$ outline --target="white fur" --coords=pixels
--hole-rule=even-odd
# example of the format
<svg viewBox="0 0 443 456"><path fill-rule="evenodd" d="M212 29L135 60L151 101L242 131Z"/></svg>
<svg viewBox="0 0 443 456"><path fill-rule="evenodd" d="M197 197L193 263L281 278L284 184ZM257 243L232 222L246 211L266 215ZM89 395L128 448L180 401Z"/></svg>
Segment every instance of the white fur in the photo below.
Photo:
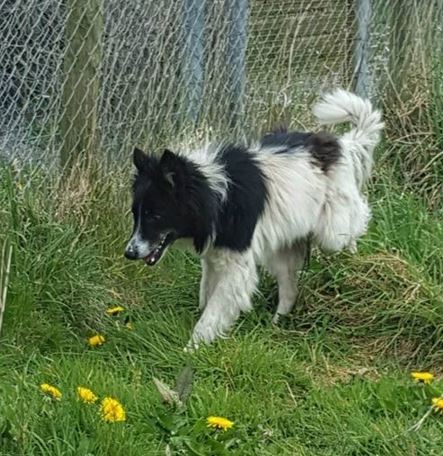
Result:
<svg viewBox="0 0 443 456"><path fill-rule="evenodd" d="M135 228L133 233L127 245L125 250L130 253L134 252L138 252L139 256L142 258L148 255L152 248L151 244L147 241L142 238L141 231L140 222L143 216L139 213L138 219L138 223ZM140 212L140 207L139 210Z"/></svg>
<svg viewBox="0 0 443 456"><path fill-rule="evenodd" d="M226 198L229 182L229 180L222 165L214 160L221 148L221 144L215 144L207 143L206 145L198 149L186 150L179 149L179 153L192 161L198 165L199 169L208 180L211 189L220 195L223 202Z"/></svg>
<svg viewBox="0 0 443 456"><path fill-rule="evenodd" d="M278 307L273 319L273 323L277 323L280 315L286 315L291 311L297 295L297 286L298 278L295 274L302 269L307 253L307 244L298 242L291 246L275 252L273 256L267 260L267 266L270 272L277 278L279 299Z"/></svg>
<svg viewBox="0 0 443 456"><path fill-rule="evenodd" d="M356 126L340 138L341 145L346 152L354 167L354 176L360 188L363 183L369 178L372 169L373 151L380 139L380 135L384 125L381 119L380 111L374 110L369 100L365 100L349 92L339 89L331 93L324 95L322 100L313 107L313 113L320 125L335 124L346 122L350 122Z"/></svg>
<svg viewBox="0 0 443 456"><path fill-rule="evenodd" d="M342 149L343 158L325 173L314 163L308 150L300 150L293 154L275 154L275 149L255 147L251 148L267 178L268 198L264 212L256 227L251 246L246 252L240 253L209 246L202 256L202 277L200 289L200 308L203 312L194 330L189 346L194 347L203 341L207 343L226 333L241 313L251 309L251 297L258 283L257 265L264 265L277 278L279 286L279 302L274 321L278 321L278 316L289 313L294 303L297 291L295 275L301 269L305 255L306 244L300 241L309 237L322 249L329 251L339 251L345 248L355 251L357 239L365 233L370 217L370 210L365 197L362 193L362 185L370 177L373 150L378 141L383 126L379 112L372 109L371 103L341 89L325 96L314 108L314 113L320 124L333 124L348 121L354 124L354 128L339 139ZM213 164L218 150L206 147L187 155L205 169L212 186L226 193L228 182L218 164Z"/></svg>
<svg viewBox="0 0 443 456"><path fill-rule="evenodd" d="M192 339L188 345L189 348L196 348L201 341L208 343L219 337L223 337L242 312L246 312L252 309L251 297L256 288L258 281L258 274L251 249L243 253L232 252L227 250L217 250L217 252L208 253L203 260L205 272L202 277L201 288L203 292L200 298L200 306L203 312L193 331Z"/></svg>

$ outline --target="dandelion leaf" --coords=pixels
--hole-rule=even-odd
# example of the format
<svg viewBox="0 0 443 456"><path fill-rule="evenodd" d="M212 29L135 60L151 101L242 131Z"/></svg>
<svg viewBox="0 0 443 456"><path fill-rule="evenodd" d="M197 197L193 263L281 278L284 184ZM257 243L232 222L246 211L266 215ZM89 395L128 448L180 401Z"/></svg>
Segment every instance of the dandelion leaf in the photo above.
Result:
<svg viewBox="0 0 443 456"><path fill-rule="evenodd" d="M176 387L175 389L178 394L179 398L182 402L185 402L189 396L192 390L193 376L193 371L192 367L188 365L182 371L178 377L176 381Z"/></svg>
<svg viewBox="0 0 443 456"><path fill-rule="evenodd" d="M157 389L163 400L167 403L171 405L176 405L181 406L182 404L178 393L172 389L162 381L154 377L153 376L153 381Z"/></svg>

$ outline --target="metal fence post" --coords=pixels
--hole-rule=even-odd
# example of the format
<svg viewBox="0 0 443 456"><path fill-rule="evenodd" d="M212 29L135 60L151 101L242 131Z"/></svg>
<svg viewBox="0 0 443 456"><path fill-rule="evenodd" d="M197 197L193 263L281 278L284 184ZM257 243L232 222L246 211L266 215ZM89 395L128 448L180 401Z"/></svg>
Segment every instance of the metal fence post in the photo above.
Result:
<svg viewBox="0 0 443 456"><path fill-rule="evenodd" d="M371 4L371 0L356 0L357 36L354 59L355 65L354 75L355 77L355 91L358 95L369 99L373 94L373 89L374 81L369 67L370 53L370 30L372 11Z"/></svg>
<svg viewBox="0 0 443 456"><path fill-rule="evenodd" d="M227 64L227 72L230 101L230 125L235 128L242 116L244 108L244 94L246 74L246 61L247 33L249 10L249 0L226 0L227 7L228 31Z"/></svg>
<svg viewBox="0 0 443 456"><path fill-rule="evenodd" d="M198 119L201 109L203 95L204 73L204 22L205 0L184 0L183 23L183 37L184 41L183 62L183 75L185 92L184 103L184 107L187 119L195 124Z"/></svg>

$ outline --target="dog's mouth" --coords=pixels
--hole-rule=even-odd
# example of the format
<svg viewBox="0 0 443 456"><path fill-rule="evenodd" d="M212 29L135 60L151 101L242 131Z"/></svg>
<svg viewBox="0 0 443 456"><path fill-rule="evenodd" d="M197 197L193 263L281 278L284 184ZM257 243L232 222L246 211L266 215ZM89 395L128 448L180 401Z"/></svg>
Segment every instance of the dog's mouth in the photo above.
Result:
<svg viewBox="0 0 443 456"><path fill-rule="evenodd" d="M159 240L155 246L143 259L148 266L152 266L156 264L162 257L166 251L169 246L171 245L174 240L174 235L171 233L167 233L162 235Z"/></svg>

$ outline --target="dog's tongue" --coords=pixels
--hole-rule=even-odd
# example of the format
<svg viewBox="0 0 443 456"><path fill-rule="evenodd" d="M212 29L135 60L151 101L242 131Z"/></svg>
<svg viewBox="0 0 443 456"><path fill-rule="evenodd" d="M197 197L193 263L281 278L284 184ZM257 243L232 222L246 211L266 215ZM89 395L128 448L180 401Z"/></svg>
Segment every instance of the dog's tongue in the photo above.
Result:
<svg viewBox="0 0 443 456"><path fill-rule="evenodd" d="M157 259L157 253L158 252L154 251L150 253L144 258L145 263L148 265L153 265L156 263Z"/></svg>

